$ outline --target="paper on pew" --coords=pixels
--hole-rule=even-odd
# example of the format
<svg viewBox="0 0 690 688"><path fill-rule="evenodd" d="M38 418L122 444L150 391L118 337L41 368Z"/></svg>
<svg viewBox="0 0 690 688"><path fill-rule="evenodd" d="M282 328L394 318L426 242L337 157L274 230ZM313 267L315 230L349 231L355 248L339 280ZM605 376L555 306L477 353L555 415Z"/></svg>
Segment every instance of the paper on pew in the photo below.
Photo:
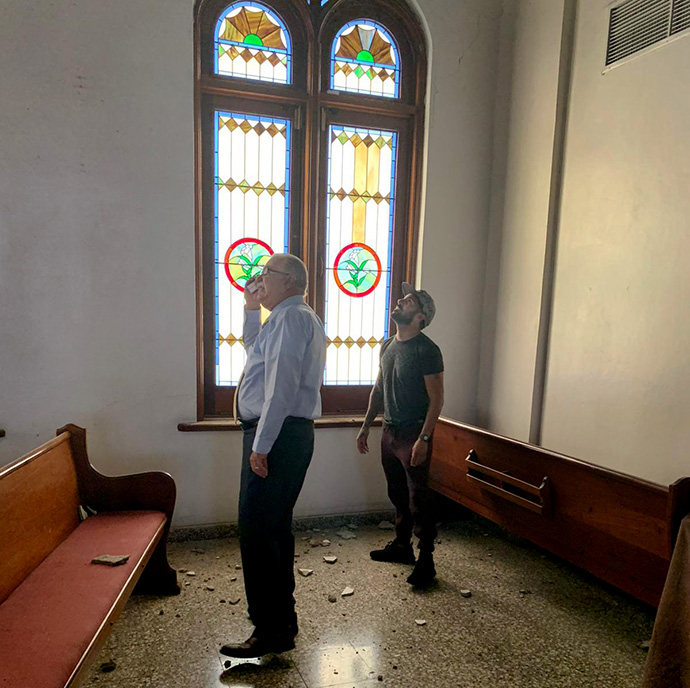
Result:
<svg viewBox="0 0 690 688"><path fill-rule="evenodd" d="M115 555L103 554L105 555L100 555L92 559L91 563L104 565L111 566L117 566L125 564L129 560L129 555Z"/></svg>

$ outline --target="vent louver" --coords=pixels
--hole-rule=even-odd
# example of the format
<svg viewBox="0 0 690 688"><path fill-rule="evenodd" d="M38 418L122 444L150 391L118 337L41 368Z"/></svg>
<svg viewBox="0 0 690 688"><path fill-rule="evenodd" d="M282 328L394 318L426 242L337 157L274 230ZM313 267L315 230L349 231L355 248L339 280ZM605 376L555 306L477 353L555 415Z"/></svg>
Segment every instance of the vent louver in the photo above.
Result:
<svg viewBox="0 0 690 688"><path fill-rule="evenodd" d="M606 65L609 65L666 38L669 34L671 0L630 0L611 9L610 15Z"/></svg>
<svg viewBox="0 0 690 688"><path fill-rule="evenodd" d="M673 6L670 31L671 35L676 34L690 27L690 0L675 0Z"/></svg>
<svg viewBox="0 0 690 688"><path fill-rule="evenodd" d="M664 41L690 28L690 0L627 0L610 9L608 39L606 57L606 66L610 65L657 43Z"/></svg>

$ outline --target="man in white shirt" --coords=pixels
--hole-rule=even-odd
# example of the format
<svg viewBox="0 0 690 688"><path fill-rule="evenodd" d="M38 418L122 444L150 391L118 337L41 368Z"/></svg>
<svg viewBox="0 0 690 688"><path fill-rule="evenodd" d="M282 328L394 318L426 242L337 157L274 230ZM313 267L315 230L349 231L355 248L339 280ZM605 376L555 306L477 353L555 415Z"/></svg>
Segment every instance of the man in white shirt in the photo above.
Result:
<svg viewBox="0 0 690 688"><path fill-rule="evenodd" d="M275 254L266 264L253 293L249 282L245 290L245 318L243 340L248 357L237 393L237 409L244 431L239 513L239 532L248 610L256 629L244 643L222 646L221 653L233 657L254 657L293 649L298 620L294 608L294 537L292 533L292 513L312 457L314 444L314 419L321 415L320 391L325 363L326 339L323 324L304 300L308 282L306 266L299 258L288 254ZM262 327L260 320L260 304L272 312Z"/></svg>

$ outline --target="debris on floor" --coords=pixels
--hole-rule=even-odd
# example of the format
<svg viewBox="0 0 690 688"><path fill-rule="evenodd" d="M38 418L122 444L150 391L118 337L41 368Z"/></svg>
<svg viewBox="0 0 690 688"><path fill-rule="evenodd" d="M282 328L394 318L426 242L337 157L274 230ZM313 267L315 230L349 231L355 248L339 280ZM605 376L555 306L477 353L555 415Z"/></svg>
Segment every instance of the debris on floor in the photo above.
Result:
<svg viewBox="0 0 690 688"><path fill-rule="evenodd" d="M309 576L313 573L313 569L303 568L299 568L298 570L301 575L305 577Z"/></svg>
<svg viewBox="0 0 690 688"><path fill-rule="evenodd" d="M350 596L354 594L354 590L352 587L348 586L341 592L341 597L343 597Z"/></svg>
<svg viewBox="0 0 690 688"><path fill-rule="evenodd" d="M465 598L468 598L472 596L472 594L471 590L467 589L461 589L460 591L460 595Z"/></svg>
<svg viewBox="0 0 690 688"><path fill-rule="evenodd" d="M345 540L356 539L357 536L349 530L341 530L336 533L341 539Z"/></svg>
<svg viewBox="0 0 690 688"><path fill-rule="evenodd" d="M418 626L423 626L427 624L427 621L423 619L416 619L415 622Z"/></svg>
<svg viewBox="0 0 690 688"><path fill-rule="evenodd" d="M337 562L337 556L332 555L328 555L323 557L324 562L331 564L333 564Z"/></svg>
<svg viewBox="0 0 690 688"><path fill-rule="evenodd" d="M382 521L378 524L378 528L382 530L393 530L396 528L393 524L388 521Z"/></svg>

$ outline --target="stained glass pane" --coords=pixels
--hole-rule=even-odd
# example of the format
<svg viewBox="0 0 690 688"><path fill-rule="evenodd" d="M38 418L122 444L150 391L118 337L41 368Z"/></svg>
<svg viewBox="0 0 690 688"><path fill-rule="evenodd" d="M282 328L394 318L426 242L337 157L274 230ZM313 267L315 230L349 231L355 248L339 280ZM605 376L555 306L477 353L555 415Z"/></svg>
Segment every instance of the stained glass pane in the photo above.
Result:
<svg viewBox="0 0 690 688"><path fill-rule="evenodd" d="M217 110L215 114L215 305L216 327L216 385L236 385L245 363L245 353L241 341L244 312L243 291L247 280L258 273L274 252L288 252L290 137L290 122L284 119L233 113Z"/></svg>
<svg viewBox="0 0 690 688"><path fill-rule="evenodd" d="M377 374L381 344L388 336L390 285L397 136L395 132L331 125L329 129L329 159L326 239L326 295L325 324L328 341L325 385L372 385Z"/></svg>
<svg viewBox="0 0 690 688"><path fill-rule="evenodd" d="M291 82L291 51L289 34L285 25L276 14L257 2L238 2L229 6L220 17L216 25L215 38L215 73L221 75L287 84Z"/></svg>
<svg viewBox="0 0 690 688"><path fill-rule="evenodd" d="M333 43L331 65L331 88L333 89L386 97L399 97L400 68L398 52L390 35L385 28L376 22L368 20L356 20L345 25L338 33Z"/></svg>

